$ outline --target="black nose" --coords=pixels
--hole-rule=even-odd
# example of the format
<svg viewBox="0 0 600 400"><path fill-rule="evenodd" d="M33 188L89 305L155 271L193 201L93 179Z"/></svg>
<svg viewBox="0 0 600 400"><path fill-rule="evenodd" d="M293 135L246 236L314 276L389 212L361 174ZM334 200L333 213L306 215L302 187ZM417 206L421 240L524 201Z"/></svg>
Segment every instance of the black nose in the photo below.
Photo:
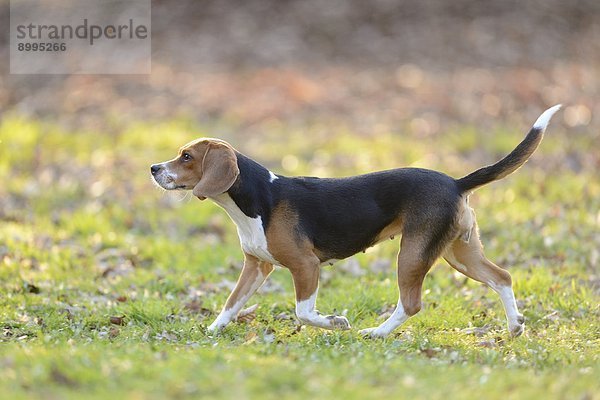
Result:
<svg viewBox="0 0 600 400"><path fill-rule="evenodd" d="M156 175L160 170L161 169L160 165L152 165L151 167L151 171L152 175Z"/></svg>

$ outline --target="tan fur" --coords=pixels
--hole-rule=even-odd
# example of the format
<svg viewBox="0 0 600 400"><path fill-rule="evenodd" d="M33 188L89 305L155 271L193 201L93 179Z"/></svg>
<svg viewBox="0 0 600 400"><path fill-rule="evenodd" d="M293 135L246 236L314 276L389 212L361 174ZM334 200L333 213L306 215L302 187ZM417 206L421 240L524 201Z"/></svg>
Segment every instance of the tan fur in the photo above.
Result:
<svg viewBox="0 0 600 400"><path fill-rule="evenodd" d="M390 224L383 229L378 235L376 239L376 243L389 239L394 239L395 236L401 234L403 226L403 222L401 217L398 217Z"/></svg>
<svg viewBox="0 0 600 400"><path fill-rule="evenodd" d="M401 249L398 255L397 266L397 276L400 293L400 298L406 313L410 316L416 314L421 308L421 296L422 284L425 276L431 267L434 260L428 261L424 259L423 255L425 244L421 237L403 235L401 242Z"/></svg>
<svg viewBox="0 0 600 400"><path fill-rule="evenodd" d="M510 274L487 259L483 252L483 248L477 230L477 225L474 221L473 229L473 233L468 243L459 239L453 241L444 254L444 258L453 268L471 278L478 281L491 286L511 286L512 282Z"/></svg>
<svg viewBox="0 0 600 400"><path fill-rule="evenodd" d="M191 142L180 148L177 157L163 164L172 173L177 176L177 187L192 191L200 200L223 193L230 188L239 174L239 170L237 166L237 157L234 150L226 141L202 138ZM191 159L187 161L183 158L183 154L189 154Z"/></svg>
<svg viewBox="0 0 600 400"><path fill-rule="evenodd" d="M266 233L269 251L282 265L290 270L294 282L297 300L300 301L307 299L317 290L318 285L320 261L314 251L314 247L307 238L300 237L297 233L297 229L298 218L287 203L282 203L273 210L269 227Z"/></svg>
<svg viewBox="0 0 600 400"><path fill-rule="evenodd" d="M464 200L459 205L459 209L457 213L457 228L460 239L465 242L469 242L470 239L474 230L475 223L475 213L473 209L468 206L468 198L464 196Z"/></svg>
<svg viewBox="0 0 600 400"><path fill-rule="evenodd" d="M234 289L226 301L225 309L230 309L251 291L252 284L256 281L260 274L263 281L269 276L273 269L273 265L269 263L261 261L257 258L251 255L245 253L244 266Z"/></svg>
<svg viewBox="0 0 600 400"><path fill-rule="evenodd" d="M213 197L223 193L231 187L239 175L239 171L237 163L237 158L233 149L228 145L217 142L209 142L207 149L202 162L202 177L193 189L193 194L197 197L202 198Z"/></svg>

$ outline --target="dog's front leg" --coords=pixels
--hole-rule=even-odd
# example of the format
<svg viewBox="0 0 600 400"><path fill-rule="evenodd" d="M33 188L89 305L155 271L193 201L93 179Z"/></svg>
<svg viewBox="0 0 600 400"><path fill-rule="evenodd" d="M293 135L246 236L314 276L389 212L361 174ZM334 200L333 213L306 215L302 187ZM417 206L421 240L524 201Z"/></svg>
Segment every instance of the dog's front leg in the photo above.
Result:
<svg viewBox="0 0 600 400"><path fill-rule="evenodd" d="M213 323L207 328L209 332L213 333L218 331L235 319L244 305L253 294L259 289L273 269L273 265L269 263L261 261L257 258L249 254L245 254L244 266L234 289L228 298L224 307Z"/></svg>
<svg viewBox="0 0 600 400"><path fill-rule="evenodd" d="M340 329L345 330L350 329L350 325L348 321L345 317L332 315L323 316L315 309L316 299L318 290L319 272L320 263L316 256L314 260L305 262L290 268L294 283L296 294L296 314L299 320L305 324L327 329Z"/></svg>

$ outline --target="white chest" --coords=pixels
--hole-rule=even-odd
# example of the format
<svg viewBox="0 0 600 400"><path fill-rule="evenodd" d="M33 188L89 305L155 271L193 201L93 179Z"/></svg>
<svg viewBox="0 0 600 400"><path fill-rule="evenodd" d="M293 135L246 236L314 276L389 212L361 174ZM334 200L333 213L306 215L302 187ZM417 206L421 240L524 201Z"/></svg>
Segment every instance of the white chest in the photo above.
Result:
<svg viewBox="0 0 600 400"><path fill-rule="evenodd" d="M251 218L245 215L234 202L229 195L225 193L214 198L213 201L225 210L236 225L238 234L243 251L267 262L278 265L279 263L273 257L268 250L266 237L264 231L261 217Z"/></svg>

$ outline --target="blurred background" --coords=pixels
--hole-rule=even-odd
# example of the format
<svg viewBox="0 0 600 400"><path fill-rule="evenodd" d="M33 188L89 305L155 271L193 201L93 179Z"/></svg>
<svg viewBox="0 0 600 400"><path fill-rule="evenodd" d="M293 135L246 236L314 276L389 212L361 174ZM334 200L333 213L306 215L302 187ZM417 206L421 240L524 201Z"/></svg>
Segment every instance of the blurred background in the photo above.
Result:
<svg viewBox="0 0 600 400"><path fill-rule="evenodd" d="M382 129L433 136L452 124L472 124L482 128L502 120L527 125L537 112L560 101L567 106L561 122L573 133L583 130L598 131L600 63L600 2L593 0L512 0L400 1L384 0L280 1L276 0L222 1L152 0L152 74L120 76L21 76L8 74L8 29L2 29L0 92L0 113L14 113L103 130L108 115L113 123L137 120L157 120L182 116L202 123L219 120L229 123L229 134L259 135L264 125L276 123L303 125L325 118L344 122L353 133L370 134ZM8 28L8 0L0 2L0 18ZM45 1L40 6L52 7L52 1Z"/></svg>

